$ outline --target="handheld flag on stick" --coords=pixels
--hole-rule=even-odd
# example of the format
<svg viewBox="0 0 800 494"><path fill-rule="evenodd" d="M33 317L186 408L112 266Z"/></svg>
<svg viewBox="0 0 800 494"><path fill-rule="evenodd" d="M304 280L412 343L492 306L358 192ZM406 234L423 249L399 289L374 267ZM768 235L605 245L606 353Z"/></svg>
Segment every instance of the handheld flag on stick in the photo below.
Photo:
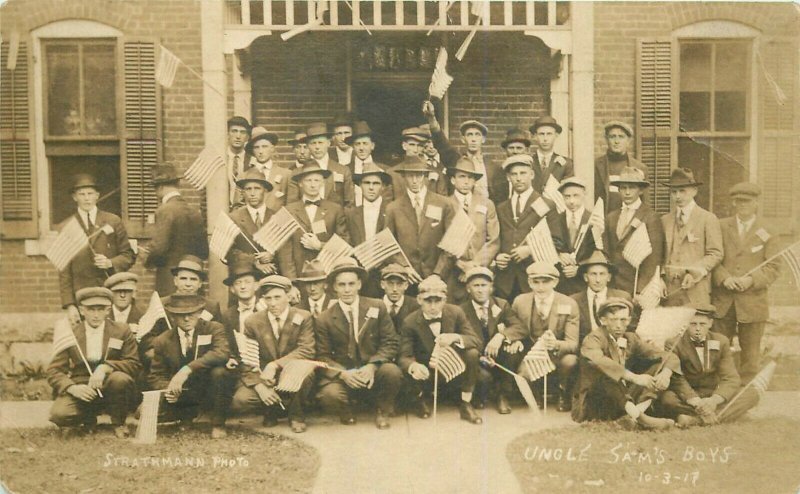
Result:
<svg viewBox="0 0 800 494"><path fill-rule="evenodd" d="M219 257L220 260L225 259L237 236L243 232L224 211L220 211L215 224L209 244L209 250Z"/></svg>
<svg viewBox="0 0 800 494"><path fill-rule="evenodd" d="M53 351L51 359L63 351L72 347L76 347L89 375L92 375L93 371L82 351L78 343L69 320L65 317L56 321L54 328L53 343ZM94 389L101 399L103 395L100 389Z"/></svg>
<svg viewBox="0 0 800 494"><path fill-rule="evenodd" d="M290 212L283 206L279 211L275 213L265 225L253 235L253 239L264 248L271 253L275 254L280 248L298 229L302 230L301 226Z"/></svg>
<svg viewBox="0 0 800 494"><path fill-rule="evenodd" d="M770 361L759 373L730 400L720 413L716 414L719 417L723 416L733 403L740 398L747 388L752 386L757 392L760 398L762 398L768 389L769 384L776 368L776 361Z"/></svg>
<svg viewBox="0 0 800 494"><path fill-rule="evenodd" d="M521 376L522 375L532 382L544 377L548 374L556 369L555 365L552 361L541 337L533 346L523 360Z"/></svg>
<svg viewBox="0 0 800 494"><path fill-rule="evenodd" d="M653 309L659 306L661 298L664 293L666 287L660 275L660 266L657 266L652 279L636 297L637 300L642 309Z"/></svg>
<svg viewBox="0 0 800 494"><path fill-rule="evenodd" d="M156 390L143 392L143 400L141 405L139 422L133 442L140 444L155 444L157 436L157 426L158 416L161 394L164 390Z"/></svg>
<svg viewBox="0 0 800 494"><path fill-rule="evenodd" d="M367 270L374 269L386 260L398 254L403 253L394 236L389 229L384 229L371 238L360 244L354 248L354 254L357 259Z"/></svg>
<svg viewBox="0 0 800 494"><path fill-rule="evenodd" d="M549 263L555 265L560 261L559 257L554 245L551 232L546 219L541 219L526 237L526 240L532 252L532 256L535 261L540 261Z"/></svg>
<svg viewBox="0 0 800 494"><path fill-rule="evenodd" d="M550 200L554 203L559 214L567 210L564 198L559 190L559 182L551 175L550 175L542 192L542 196Z"/></svg>
<svg viewBox="0 0 800 494"><path fill-rule="evenodd" d="M605 210L603 198L599 197L596 202L590 216L589 224L593 225L597 222L604 222L605 220L604 214ZM599 250L604 250L603 232L592 226L591 229L596 248Z"/></svg>
<svg viewBox="0 0 800 494"><path fill-rule="evenodd" d="M310 360L298 359L289 361L285 367L281 371L278 383L274 390L285 392L298 392L306 378L318 367L328 367L322 362Z"/></svg>
<svg viewBox="0 0 800 494"><path fill-rule="evenodd" d="M173 85L177 70L179 64L183 62L170 51L163 46L160 46L160 56L155 75L157 82L163 86L169 88Z"/></svg>
<svg viewBox="0 0 800 494"><path fill-rule="evenodd" d="M285 32L280 35L282 40L286 41L299 34L303 33L321 25L322 25L324 13L329 10L328 0L316 0L315 16L313 19L309 19L308 23Z"/></svg>
<svg viewBox="0 0 800 494"><path fill-rule="evenodd" d="M473 28L467 36L462 44L456 54L456 59L460 61L462 60L478 29L479 24L488 24L490 7L489 2L485 0L472 0L471 3L470 12L477 17Z"/></svg>
<svg viewBox="0 0 800 494"><path fill-rule="evenodd" d="M135 334L137 341L141 341L142 338L151 331L159 319L164 318L167 322L168 326L172 329L170 323L158 292L154 291L151 296L148 308L139 321L138 330Z"/></svg>
<svg viewBox="0 0 800 494"><path fill-rule="evenodd" d="M457 352L450 346L443 346L437 344L434 349L429 362L429 366L433 368L442 375L446 382L449 382L456 377L461 374L466 370L466 365Z"/></svg>
<svg viewBox="0 0 800 494"><path fill-rule="evenodd" d="M440 249L457 258L461 258L464 254L469 246L473 236L476 232L475 226L470 218L462 209L458 208L456 211L455 216L438 245Z"/></svg>
<svg viewBox="0 0 800 494"><path fill-rule="evenodd" d="M527 380L522 376L499 364L491 358L483 355L480 359L483 363L492 367L496 367L512 376L521 394L525 400L531 411L538 415L539 411L537 403Z"/></svg>
<svg viewBox="0 0 800 494"><path fill-rule="evenodd" d="M83 228L74 216L69 218L59 233L55 240L46 251L45 255L59 271L63 271L77 254L84 248L89 246L89 240Z"/></svg>
<svg viewBox="0 0 800 494"><path fill-rule="evenodd" d="M197 190L203 189L216 171L225 165L223 158L211 148L206 147L198 156L194 162L184 174L184 178Z"/></svg>
<svg viewBox="0 0 800 494"><path fill-rule="evenodd" d="M641 264L653 251L647 230L644 223L640 223L638 228L635 229L625 246L622 254L624 259L634 267L638 269Z"/></svg>
<svg viewBox="0 0 800 494"><path fill-rule="evenodd" d="M437 59L429 88L429 96L443 99L446 92L454 80L446 71L446 67L448 56L447 51L445 47L440 47Z"/></svg>
<svg viewBox="0 0 800 494"><path fill-rule="evenodd" d="M787 264L794 277L795 284L800 287L800 241L782 251L781 256Z"/></svg>
<svg viewBox="0 0 800 494"><path fill-rule="evenodd" d="M668 350L668 342L672 342L682 336L688 326L689 322L695 314L695 310L689 307L657 307L655 308L643 309L637 327L635 331L643 340L648 341L662 349Z"/></svg>
<svg viewBox="0 0 800 494"><path fill-rule="evenodd" d="M354 249L346 241L336 234L334 233L321 249L317 257L320 262L325 273L330 273L336 263L343 257L349 257L353 255Z"/></svg>
<svg viewBox="0 0 800 494"><path fill-rule="evenodd" d="M260 371L260 357L258 341L245 335L244 333L238 331L234 331L234 334L239 351L242 363L253 368L254 371Z"/></svg>

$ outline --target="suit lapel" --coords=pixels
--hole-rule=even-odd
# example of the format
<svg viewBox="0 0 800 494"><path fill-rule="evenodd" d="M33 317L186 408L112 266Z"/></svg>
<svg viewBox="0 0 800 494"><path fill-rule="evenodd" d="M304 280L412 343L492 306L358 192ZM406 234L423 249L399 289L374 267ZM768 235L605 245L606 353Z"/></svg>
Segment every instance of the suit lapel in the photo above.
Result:
<svg viewBox="0 0 800 494"><path fill-rule="evenodd" d="M366 230L364 209L363 205L358 207L354 209L355 221L356 227L358 231L356 232L351 232L351 235L355 233L357 235L353 235L357 238L366 240Z"/></svg>
<svg viewBox="0 0 800 494"><path fill-rule="evenodd" d="M277 347L277 354L275 355L276 359L285 354L286 348L290 339L290 335L293 330L294 323L294 319L297 314L294 309L290 309L287 318L279 332L279 337Z"/></svg>
<svg viewBox="0 0 800 494"><path fill-rule="evenodd" d="M103 340L101 349L102 353L102 360L105 361L108 351L108 343L111 336L110 334L113 329L113 324L110 320L106 320L104 329L103 334Z"/></svg>
<svg viewBox="0 0 800 494"><path fill-rule="evenodd" d="M539 197L537 193L533 191L525 203L516 224L522 224L528 216L535 213L535 212L531 206L535 200ZM513 208L512 210L512 219L513 217Z"/></svg>
<svg viewBox="0 0 800 494"><path fill-rule="evenodd" d="M417 220L416 213L406 190L405 189L399 201L401 202L400 209L408 218L415 227L419 232L420 226ZM424 215L424 208L423 210L423 217ZM426 195L426 201L427 199L427 193Z"/></svg>
<svg viewBox="0 0 800 494"><path fill-rule="evenodd" d="M370 322L371 318L367 318L367 313L369 309L362 297L359 297L358 316L358 326L357 326L359 346L363 348L364 338L363 338L366 333L367 326Z"/></svg>
<svg viewBox="0 0 800 494"><path fill-rule="evenodd" d="M289 205L287 208L293 215L305 228L306 232L311 232L312 229L311 224L311 220L306 212L303 201L301 192L299 201L296 202Z"/></svg>
<svg viewBox="0 0 800 494"><path fill-rule="evenodd" d="M700 360L700 358L697 353L696 348L687 333L682 338L680 344L683 348L683 353L687 354L692 366L694 366L694 370L699 373L703 371L703 364ZM704 353L708 350L704 348Z"/></svg>
<svg viewBox="0 0 800 494"><path fill-rule="evenodd" d="M81 355L86 358L87 349L86 346L86 333L85 326L86 322L82 321L79 326L75 332L75 335Z"/></svg>
<svg viewBox="0 0 800 494"><path fill-rule="evenodd" d="M270 355L274 359L278 359L277 343L274 334L274 329L268 313L266 310L263 317L266 319L265 324L266 331L262 335L265 346Z"/></svg>

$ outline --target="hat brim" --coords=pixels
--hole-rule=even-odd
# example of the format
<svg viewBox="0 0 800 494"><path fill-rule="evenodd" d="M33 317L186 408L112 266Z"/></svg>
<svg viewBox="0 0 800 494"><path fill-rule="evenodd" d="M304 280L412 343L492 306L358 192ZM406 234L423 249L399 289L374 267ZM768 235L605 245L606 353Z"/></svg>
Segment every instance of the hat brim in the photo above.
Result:
<svg viewBox="0 0 800 494"><path fill-rule="evenodd" d="M617 272L617 268L613 264L606 262L601 262L593 262L589 263L579 264L578 269L578 274L582 274L592 266L600 265L604 266L608 269L611 274L615 274Z"/></svg>
<svg viewBox="0 0 800 494"><path fill-rule="evenodd" d="M371 171L373 172L369 172L360 174L354 174L352 180L356 185L360 185L363 177L372 176L379 176L386 186L392 184L392 180L391 175L385 172Z"/></svg>
<svg viewBox="0 0 800 494"><path fill-rule="evenodd" d="M205 307L205 303L199 303L195 306L183 307L176 307L168 305L164 307L165 311L170 313L179 315L184 314L191 314L203 310Z"/></svg>
<svg viewBox="0 0 800 494"><path fill-rule="evenodd" d="M531 146L531 141L528 139L518 138L520 139L511 139L505 140L501 142L500 146L505 149L508 145L512 143L517 142L524 144L527 148Z"/></svg>
<svg viewBox="0 0 800 494"><path fill-rule="evenodd" d="M245 149L247 152L252 154L252 150L255 143L261 140L266 140L270 141L273 145L277 145L279 141L278 135L273 133L266 133L268 134L263 134L253 138L245 145Z"/></svg>
<svg viewBox="0 0 800 494"><path fill-rule="evenodd" d="M326 132L324 133L317 133L308 135L305 137L299 140L300 142L307 143L312 139L316 138L317 137L327 137L329 140L333 135L334 134L330 132Z"/></svg>
<svg viewBox="0 0 800 494"><path fill-rule="evenodd" d="M409 282L408 276L404 274L400 273L388 273L386 274L381 276L380 280L385 280L393 278L402 280L403 281Z"/></svg>
<svg viewBox="0 0 800 494"><path fill-rule="evenodd" d="M356 273L362 281L366 277L367 273L365 269L359 266L346 266L333 269L327 276L326 278L329 283L333 283L337 275L342 273L351 272Z"/></svg>
<svg viewBox="0 0 800 494"><path fill-rule="evenodd" d="M255 270L250 270L252 271L236 273L227 277L223 280L223 284L227 286L231 286L235 281L235 280L244 276L250 275L254 276L256 281L260 280L264 275L262 272Z"/></svg>
<svg viewBox="0 0 800 494"><path fill-rule="evenodd" d="M268 192L273 191L274 187L269 181L265 180L249 178L244 178L236 181L236 186L243 189L245 184L249 182L253 182L261 184L266 190Z"/></svg>
<svg viewBox="0 0 800 494"><path fill-rule="evenodd" d="M183 267L175 267L170 270L170 271L173 276L176 276L179 271L187 271L192 272L196 274L200 277L201 280L205 281L207 277L206 273L202 271L199 271L194 269Z"/></svg>
<svg viewBox="0 0 800 494"><path fill-rule="evenodd" d="M295 172L291 178L292 182L298 182L305 176L310 174L315 173L319 174L323 176L323 178L327 178L333 173L329 170L325 170L320 168L321 169L317 169L305 171L304 172L302 168Z"/></svg>
<svg viewBox="0 0 800 494"><path fill-rule="evenodd" d="M462 125L459 129L460 134L463 136L468 129L473 128L478 129L484 137L488 137L488 128L484 126L472 123L466 125Z"/></svg>
<svg viewBox="0 0 800 494"><path fill-rule="evenodd" d="M417 134L407 134L402 136L402 140L405 141L411 139L409 140L414 140L418 142L424 143L430 140L432 138Z"/></svg>
<svg viewBox="0 0 800 494"><path fill-rule="evenodd" d="M476 179L480 179L484 174L474 171L466 170L455 167L445 169L445 174L449 176L454 176L458 172L466 173L476 178Z"/></svg>
<svg viewBox="0 0 800 494"><path fill-rule="evenodd" d="M89 307L94 306L112 306L112 301L106 297L96 296L92 296L84 299L79 302L80 305Z"/></svg>
<svg viewBox="0 0 800 494"><path fill-rule="evenodd" d="M542 123L537 125L532 125L529 129L529 131L533 134L535 134L539 127L551 127L555 129L558 134L562 133L562 126L556 123Z"/></svg>
<svg viewBox="0 0 800 494"><path fill-rule="evenodd" d="M420 294L419 296L421 300L426 300L434 297L444 299L446 300L447 296L446 292L425 292L424 294Z"/></svg>
<svg viewBox="0 0 800 494"><path fill-rule="evenodd" d="M758 200L759 195L758 194L754 194L743 192L735 192L728 195L732 199L742 198L750 200Z"/></svg>
<svg viewBox="0 0 800 494"><path fill-rule="evenodd" d="M344 142L352 146L352 143L357 139L363 137L369 137L374 140L374 134L372 133L362 133L358 134L354 134L344 139Z"/></svg>
<svg viewBox="0 0 800 494"><path fill-rule="evenodd" d="M485 273L478 273L470 276L466 278L465 279L464 283L466 284L470 282L472 280L476 278L482 278L487 280L491 282L494 282L494 278L491 276Z"/></svg>
<svg viewBox="0 0 800 494"><path fill-rule="evenodd" d="M649 181L645 180L615 180L613 181L609 181L610 185L618 186L628 184L633 185L637 185L645 188L651 185Z"/></svg>
<svg viewBox="0 0 800 494"><path fill-rule="evenodd" d="M667 184L668 189L669 188L673 188L692 187L697 187L703 185L703 182L681 183L673 183L671 182Z"/></svg>
<svg viewBox="0 0 800 494"><path fill-rule="evenodd" d="M323 274L318 275L311 276L305 277L300 277L293 280L297 283L313 283L327 280L327 276Z"/></svg>
<svg viewBox="0 0 800 494"><path fill-rule="evenodd" d="M431 170L422 167L418 168L413 168L403 167L402 165L397 167L394 171L399 174L406 174L417 173L428 174Z"/></svg>
<svg viewBox="0 0 800 494"><path fill-rule="evenodd" d="M118 283L109 288L112 292L119 291L131 291L135 290L137 284L136 281L130 280L131 281L126 281Z"/></svg>
<svg viewBox="0 0 800 494"><path fill-rule="evenodd" d="M555 276L551 274L536 273L534 274L527 274L528 279L546 279L559 280L559 276Z"/></svg>

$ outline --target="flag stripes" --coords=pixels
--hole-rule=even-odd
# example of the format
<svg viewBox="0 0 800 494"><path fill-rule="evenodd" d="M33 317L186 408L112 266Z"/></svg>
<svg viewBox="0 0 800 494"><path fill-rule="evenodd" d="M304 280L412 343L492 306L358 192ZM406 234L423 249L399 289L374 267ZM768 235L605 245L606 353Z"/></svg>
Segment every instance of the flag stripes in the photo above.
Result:
<svg viewBox="0 0 800 494"><path fill-rule="evenodd" d="M141 317L139 321L138 328L135 334L137 341L141 341L142 337L150 332L153 328L158 320L162 318L167 318L167 315L158 292L154 291L151 296L147 310Z"/></svg>
<svg viewBox="0 0 800 494"><path fill-rule="evenodd" d="M658 265L652 279L638 295L637 300L642 309L652 309L658 307L663 293L665 289L665 284L661 278L660 267Z"/></svg>
<svg viewBox="0 0 800 494"><path fill-rule="evenodd" d="M56 321L54 327L52 352L51 359L63 351L77 345L77 340L73 331L69 320L65 317Z"/></svg>
<svg viewBox="0 0 800 494"><path fill-rule="evenodd" d="M209 250L219 257L221 260L225 259L237 236L243 232L223 210L218 215L209 244Z"/></svg>
<svg viewBox="0 0 800 494"><path fill-rule="evenodd" d="M751 384L758 393L761 398L763 398L765 392L768 390L769 384L776 368L776 361L771 361L755 376L751 382Z"/></svg>
<svg viewBox="0 0 800 494"><path fill-rule="evenodd" d="M182 63L180 59L162 45L160 48L160 56L155 75L157 82L165 87L172 87L176 74L179 63Z"/></svg>
<svg viewBox="0 0 800 494"><path fill-rule="evenodd" d="M461 208L456 210L455 216L438 245L439 248L457 258L462 257L469 246L473 236L476 232L475 226L470 218Z"/></svg>
<svg viewBox="0 0 800 494"><path fill-rule="evenodd" d="M456 350L449 346L441 346L437 344L430 358L429 366L436 369L448 383L456 377L461 374L466 370L466 365L459 355Z"/></svg>
<svg viewBox="0 0 800 494"><path fill-rule="evenodd" d="M243 333L238 331L234 331L234 334L239 351L242 363L254 368L255 371L260 371L260 360L259 345L257 340L249 337Z"/></svg>
<svg viewBox="0 0 800 494"><path fill-rule="evenodd" d="M596 222L603 223L605 222L605 208L603 198L599 196L590 215L589 224L593 226ZM604 250L603 236L603 232L592 226L591 229L596 249L600 250Z"/></svg>
<svg viewBox="0 0 800 494"><path fill-rule="evenodd" d="M198 156L194 162L184 174L184 179L188 181L197 190L203 189L216 171L218 169L224 166L225 162L221 155L207 146Z"/></svg>
<svg viewBox="0 0 800 494"><path fill-rule="evenodd" d="M384 229L373 237L360 244L354 248L354 255L363 266L367 269L373 269L381 264L381 263L395 255L402 253L401 247L397 242L394 236L389 229Z"/></svg>
<svg viewBox="0 0 800 494"><path fill-rule="evenodd" d="M349 257L353 255L353 247L349 245L346 241L336 234L334 233L321 249L317 257L320 262L325 273L330 273L336 263L343 257Z"/></svg>
<svg viewBox="0 0 800 494"><path fill-rule="evenodd" d="M554 203L559 214L566 211L566 206L565 201L559 189L559 182L550 174L546 183L542 193L543 197L550 200Z"/></svg>
<svg viewBox="0 0 800 494"><path fill-rule="evenodd" d="M546 348L543 340L540 338L533 346L523 360L522 371L521 373L528 379L533 382L545 376L556 369L555 365L552 361Z"/></svg>
<svg viewBox="0 0 800 494"><path fill-rule="evenodd" d="M318 367L326 367L324 363L316 361L300 359L296 359L288 362L281 371L278 383L274 390L284 392L298 392L306 378Z"/></svg>
<svg viewBox="0 0 800 494"><path fill-rule="evenodd" d="M782 252L781 256L789 267L790 270L793 274L796 286L800 287L800 243L796 243L789 247Z"/></svg>
<svg viewBox="0 0 800 494"><path fill-rule="evenodd" d="M440 47L436 63L431 82L429 86L429 95L443 100L444 95L454 80L446 71L446 66L448 58L446 47Z"/></svg>
<svg viewBox="0 0 800 494"><path fill-rule="evenodd" d="M89 245L89 240L83 228L75 217L71 216L67 221L59 233L54 241L47 250L45 254L48 259L59 271L63 271L81 250Z"/></svg>
<svg viewBox="0 0 800 494"><path fill-rule="evenodd" d="M298 229L302 229L300 225L291 213L283 206L279 211L275 213L265 225L253 235L253 239L264 248L268 251L274 254Z"/></svg>
<svg viewBox="0 0 800 494"><path fill-rule="evenodd" d="M143 399L140 410L140 416L134 440L135 443L142 444L155 444L157 435L157 424L160 401L162 390L156 390L143 392Z"/></svg>
<svg viewBox="0 0 800 494"><path fill-rule="evenodd" d="M531 249L534 261L540 261L549 263L555 266L559 261L559 257L554 245L550 229L546 219L541 219L526 237L526 241Z"/></svg>
<svg viewBox="0 0 800 494"><path fill-rule="evenodd" d="M634 231L623 249L622 255L624 259L634 267L638 268L641 264L653 251L647 230L643 222Z"/></svg>

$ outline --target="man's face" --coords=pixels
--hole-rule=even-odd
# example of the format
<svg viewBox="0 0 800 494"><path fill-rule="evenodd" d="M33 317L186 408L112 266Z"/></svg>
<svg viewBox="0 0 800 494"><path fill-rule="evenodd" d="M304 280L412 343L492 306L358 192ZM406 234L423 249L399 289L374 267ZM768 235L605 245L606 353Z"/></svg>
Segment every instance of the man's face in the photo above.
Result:
<svg viewBox="0 0 800 494"><path fill-rule="evenodd" d="M574 212L580 209L584 205L585 195L585 188L578 186L568 186L563 188L561 193L565 201L566 207L570 212Z"/></svg>
<svg viewBox="0 0 800 494"><path fill-rule="evenodd" d="M311 139L310 139L308 144L311 155L314 159L319 160L323 159L328 152L330 145L330 139L325 136L317 136Z"/></svg>
<svg viewBox="0 0 800 494"><path fill-rule="evenodd" d="M133 290L113 290L112 293L112 303L118 310L122 311L126 309L131 305L133 298Z"/></svg>
<svg viewBox="0 0 800 494"><path fill-rule="evenodd" d="M607 267L602 265L592 265L587 268L583 276L585 281L591 290L596 293L601 291L606 288L611 279L611 275Z"/></svg>
<svg viewBox="0 0 800 494"><path fill-rule="evenodd" d="M614 153L621 154L627 153L629 144L629 138L626 133L617 127L612 127L606 135L606 138L608 149Z"/></svg>
<svg viewBox="0 0 800 494"><path fill-rule="evenodd" d="M311 282L306 284L306 291L310 299L315 301L321 299L324 295L326 290L327 283L324 279L319 281Z"/></svg>
<svg viewBox="0 0 800 494"><path fill-rule="evenodd" d="M227 138L229 147L237 153L240 152L248 140L249 136L247 129L244 126L234 125L228 129Z"/></svg>
<svg viewBox="0 0 800 494"><path fill-rule="evenodd" d="M698 190L696 186L687 186L685 187L678 187L670 189L670 193L676 205L677 206L682 208L690 204L697 194Z"/></svg>
<svg viewBox="0 0 800 494"><path fill-rule="evenodd" d="M483 304L490 298L493 288L493 283L487 279L482 277L475 277L469 281L466 286L466 289L472 300L479 304Z"/></svg>
<svg viewBox="0 0 800 494"><path fill-rule="evenodd" d="M476 182L476 178L472 175L461 171L456 171L454 175L451 178L451 182L454 186L457 191L462 194L467 194L472 192L474 188Z"/></svg>
<svg viewBox="0 0 800 494"><path fill-rule="evenodd" d="M550 278L538 277L529 277L528 279L529 285L536 297L544 297L548 296L553 292L556 285L558 281L554 279Z"/></svg>
<svg viewBox="0 0 800 494"><path fill-rule="evenodd" d="M293 149L296 161L308 160L311 156L309 147L307 143L303 142L299 142L294 145Z"/></svg>
<svg viewBox="0 0 800 494"><path fill-rule="evenodd" d="M318 173L311 173L302 177L299 182L299 187L304 195L312 199L318 197L324 180L322 175Z"/></svg>
<svg viewBox="0 0 800 494"><path fill-rule="evenodd" d="M754 198L739 196L732 200L734 208L738 217L747 220L756 215L758 203Z"/></svg>
<svg viewBox="0 0 800 494"><path fill-rule="evenodd" d="M434 145L433 140L427 140L423 147L423 155L429 158L434 158L438 153L438 151Z"/></svg>
<svg viewBox="0 0 800 494"><path fill-rule="evenodd" d="M257 285L255 277L251 275L245 275L237 278L233 283L231 287L231 290L238 299L242 301L249 301L254 297L257 289Z"/></svg>
<svg viewBox="0 0 800 494"><path fill-rule="evenodd" d="M173 278L177 293L193 295L197 294L202 284L199 276L195 272L184 270L180 270Z"/></svg>
<svg viewBox="0 0 800 494"><path fill-rule="evenodd" d="M350 147L345 141L348 137L352 136L352 128L348 125L343 125L334 127L333 138L334 145L335 145L340 149L344 151Z"/></svg>
<svg viewBox="0 0 800 494"><path fill-rule="evenodd" d="M553 150L555 141L558 135L554 127L547 126L540 126L537 130L533 137L540 150L544 152L549 152Z"/></svg>
<svg viewBox="0 0 800 494"><path fill-rule="evenodd" d="M507 179L511 182L514 192L520 194L524 192L532 186L531 182L533 174L533 170L526 165L514 165L507 171Z"/></svg>
<svg viewBox="0 0 800 494"><path fill-rule="evenodd" d="M389 300L394 303L399 302L404 295L409 286L408 281L394 277L381 280L380 285Z"/></svg>
<svg viewBox="0 0 800 494"><path fill-rule="evenodd" d="M485 141L485 138L480 130L475 128L467 128L461 138L462 142L470 153L475 153L480 152L482 146Z"/></svg>
<svg viewBox="0 0 800 494"><path fill-rule="evenodd" d="M256 208L260 207L263 203L266 193L266 189L260 184L256 182L247 182L243 188L245 202L251 207Z"/></svg>
<svg viewBox="0 0 800 494"><path fill-rule="evenodd" d="M277 287L272 287L266 292L262 298L266 305L268 312L275 317L279 316L286 310L289 305L289 297L287 293L284 289Z"/></svg>
<svg viewBox="0 0 800 494"><path fill-rule="evenodd" d="M358 293L361 288L361 281L358 275L352 272L345 272L337 274L334 283L334 291L337 296L337 298L346 304L352 304L358 296Z"/></svg>
<svg viewBox="0 0 800 494"><path fill-rule="evenodd" d="M599 318L600 323L615 339L621 337L626 331L631 319L629 309L625 308L609 309L601 316Z"/></svg>
<svg viewBox="0 0 800 494"><path fill-rule="evenodd" d="M198 321L202 312L202 309L192 313L184 314L176 314L172 316L179 328L186 332L189 332L195 329Z"/></svg>
<svg viewBox="0 0 800 494"><path fill-rule="evenodd" d="M523 143L519 142L512 142L507 145L505 149L507 157L515 155L523 154L527 152L527 147Z"/></svg>
<svg viewBox="0 0 800 494"><path fill-rule="evenodd" d="M273 155L275 150L275 146L269 141L265 139L261 139L256 142L253 146L253 154L257 160L261 163L265 163L271 159Z"/></svg>
<svg viewBox="0 0 800 494"><path fill-rule="evenodd" d="M111 310L111 306L101 305L93 305L91 306L81 305L79 311L90 327L95 328L99 327L108 316Z"/></svg>
<svg viewBox="0 0 800 494"><path fill-rule="evenodd" d="M383 183L380 177L373 175L367 175L362 178L361 182L361 186L364 198L366 200L371 202L375 200L382 194L383 188Z"/></svg>
<svg viewBox="0 0 800 494"><path fill-rule="evenodd" d="M413 193L417 193L421 191L426 184L427 180L427 173L404 173L403 176L407 185L408 189Z"/></svg>
<svg viewBox="0 0 800 494"><path fill-rule="evenodd" d="M618 186L618 190L621 197L623 203L627 205L631 205L640 197L643 192L643 189L637 185L633 184L627 184L623 183Z"/></svg>
<svg viewBox="0 0 800 494"><path fill-rule="evenodd" d="M713 319L705 315L695 314L691 320L690 320L688 329L691 339L698 342L706 339L707 335L713 324Z"/></svg>
<svg viewBox="0 0 800 494"><path fill-rule="evenodd" d="M424 315L429 318L435 317L439 317L442 313L445 302L445 298L438 296L426 296L425 298L419 297L418 300Z"/></svg>
<svg viewBox="0 0 800 494"><path fill-rule="evenodd" d="M420 156L425 145L413 139L407 139L402 143L402 147L404 151L407 156Z"/></svg>
<svg viewBox="0 0 800 494"><path fill-rule="evenodd" d="M72 196L73 200L77 205L80 210L88 212L95 207L99 198L99 192L92 187L83 187L73 191Z"/></svg>
<svg viewBox="0 0 800 494"><path fill-rule="evenodd" d="M363 136L358 138L353 141L353 146L354 152L357 157L362 160L366 160L371 155L375 148L375 144L369 136Z"/></svg>

